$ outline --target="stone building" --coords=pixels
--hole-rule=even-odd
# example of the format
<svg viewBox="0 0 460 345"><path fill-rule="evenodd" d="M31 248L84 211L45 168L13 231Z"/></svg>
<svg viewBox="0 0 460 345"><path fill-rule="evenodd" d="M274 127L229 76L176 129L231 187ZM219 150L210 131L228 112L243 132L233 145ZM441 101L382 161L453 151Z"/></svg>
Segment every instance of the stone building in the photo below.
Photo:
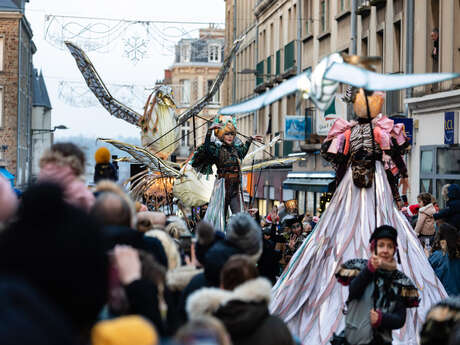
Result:
<svg viewBox="0 0 460 345"><path fill-rule="evenodd" d="M233 65L233 72L226 82L223 92L224 105L241 102L275 86L294 75L313 69L324 56L334 52L352 53L351 10L352 0L226 0L226 41L232 40L247 31L247 38ZM356 54L382 57L382 61L377 70L382 73L460 72L460 38L455 34L460 28L460 2L452 0L357 0ZM407 123L407 132L413 123L413 151L405 157L409 167L411 187L409 198L413 202L420 191L429 191L438 197L442 183L460 181L460 151L457 147L459 126L459 78L441 84L387 93L384 109L384 113ZM333 175L332 169L318 154L320 143L335 118L347 116L345 107L336 98L334 115L328 122L324 113L317 110L310 101L298 98L293 94L255 113L239 115L239 124L241 132L265 134L267 139L278 133L284 136L286 115L304 116L306 131L305 139L299 142L286 141L271 150L273 155L286 156L293 153L305 154L306 160L293 165L291 176L283 183L277 197L283 198L286 189L292 190L299 202L300 212L315 213L319 205L319 198ZM439 38L436 44L430 34L438 28ZM274 180L267 177L261 184L271 186ZM452 134L449 144L445 144L445 133ZM456 165L448 168L447 160L452 158ZM433 56L433 47L437 47L436 56ZM269 158L266 154L258 159ZM338 92L343 92L343 86Z"/></svg>
<svg viewBox="0 0 460 345"><path fill-rule="evenodd" d="M51 109L52 109L47 89L42 72L38 73L38 71L34 68L33 87L33 100L32 115L31 138L31 147L30 147L32 158L31 176L32 180L37 178L39 171L39 161L45 150L51 146L53 142L54 132L51 128Z"/></svg>
<svg viewBox="0 0 460 345"><path fill-rule="evenodd" d="M33 70L32 63L32 56L36 49L32 39L32 31L24 15L25 0L0 0L0 7L0 166L15 176L15 184L17 188L22 189L29 180L31 173L31 149L32 85Z"/></svg>
<svg viewBox="0 0 460 345"><path fill-rule="evenodd" d="M224 42L224 30L213 27L200 29L198 38L180 40L176 47L175 60L171 67L165 71L165 78L161 83L172 86L177 107L176 112L178 114L182 113L205 96L217 75L221 67L224 58L223 54ZM207 127L202 119L195 117L195 125L193 119L189 119L185 125L181 127L181 135L180 144L175 153L177 162L186 160L193 151L195 145L199 145L203 142ZM208 119L213 119L221 105L220 90L214 97L211 103L205 107L199 116ZM193 128L195 126L196 139L193 134Z"/></svg>

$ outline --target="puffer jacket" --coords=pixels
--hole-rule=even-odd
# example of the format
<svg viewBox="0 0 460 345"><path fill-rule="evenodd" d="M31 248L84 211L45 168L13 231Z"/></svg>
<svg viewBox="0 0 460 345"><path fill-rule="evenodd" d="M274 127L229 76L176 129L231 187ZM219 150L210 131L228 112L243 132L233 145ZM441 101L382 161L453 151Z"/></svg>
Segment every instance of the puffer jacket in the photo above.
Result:
<svg viewBox="0 0 460 345"><path fill-rule="evenodd" d="M419 209L418 217L417 222L415 227L415 231L418 235L431 236L435 234L435 223L433 215L437 212L432 203L431 203Z"/></svg>
<svg viewBox="0 0 460 345"><path fill-rule="evenodd" d="M246 282L238 286L233 291L229 291L216 288L204 288L197 291L192 294L187 301L187 311L189 319L205 315L213 315L222 321L229 334L234 345L293 345L294 343L291 333L284 322L276 316L269 314L268 305L270 301L271 293L271 284L266 278L257 278Z"/></svg>
<svg viewBox="0 0 460 345"><path fill-rule="evenodd" d="M446 208L441 209L439 212L433 215L435 220L441 219L460 230L460 186L457 184L451 184L448 188L448 192L447 194L448 200L446 204Z"/></svg>

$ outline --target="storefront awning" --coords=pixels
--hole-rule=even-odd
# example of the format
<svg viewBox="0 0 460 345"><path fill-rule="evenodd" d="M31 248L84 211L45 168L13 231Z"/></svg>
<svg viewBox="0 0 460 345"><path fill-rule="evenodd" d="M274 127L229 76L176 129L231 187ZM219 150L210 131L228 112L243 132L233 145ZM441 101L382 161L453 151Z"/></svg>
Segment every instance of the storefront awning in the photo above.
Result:
<svg viewBox="0 0 460 345"><path fill-rule="evenodd" d="M287 179L283 181L283 188L303 191L318 192L326 192L328 188L328 184L334 180L335 176L335 172L292 172L288 174Z"/></svg>
<svg viewBox="0 0 460 345"><path fill-rule="evenodd" d="M2 167L0 167L0 174L8 180L9 180L12 186L14 185L14 175L9 172L6 168Z"/></svg>

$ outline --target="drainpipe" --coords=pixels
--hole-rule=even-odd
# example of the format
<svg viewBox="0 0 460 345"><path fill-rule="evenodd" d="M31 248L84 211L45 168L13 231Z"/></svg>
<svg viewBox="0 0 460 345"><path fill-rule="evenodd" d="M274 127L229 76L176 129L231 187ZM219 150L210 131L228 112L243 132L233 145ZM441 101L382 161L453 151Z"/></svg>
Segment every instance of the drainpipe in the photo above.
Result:
<svg viewBox="0 0 460 345"><path fill-rule="evenodd" d="M357 0L351 0L351 47L350 51L351 55L356 55L357 53L357 12L356 14L357 6ZM350 120L353 118L353 108L352 104L347 104L347 119Z"/></svg>
<svg viewBox="0 0 460 345"><path fill-rule="evenodd" d="M298 0L297 3L297 58L296 56L297 69L296 73L298 75L302 73L302 5L302 1ZM301 105L302 97L301 92L297 92L296 95L296 115L301 115Z"/></svg>
<svg viewBox="0 0 460 345"><path fill-rule="evenodd" d="M414 59L414 41L413 37L414 33L414 0L407 0L407 17L406 15L407 20L406 41L406 73L409 74L413 73L414 69L413 63ZM411 98L413 94L413 88L406 88L406 98ZM405 109L406 114L408 115L408 106L406 103Z"/></svg>
<svg viewBox="0 0 460 345"><path fill-rule="evenodd" d="M19 176L21 157L20 147L21 139L20 128L21 130L21 102L22 98L20 93L21 79L21 72L22 50L22 18L19 21L19 28L18 33L19 31L18 48L18 79L17 102L17 107L18 105L17 114L17 153L16 176L16 186L18 186L20 181L19 180Z"/></svg>
<svg viewBox="0 0 460 345"><path fill-rule="evenodd" d="M259 27L258 18L256 18L256 32L255 37L256 35L255 42L255 52L254 57L255 61L254 62L254 66L256 67L259 61ZM253 134L257 134L257 126L258 122L259 110L256 110L253 114ZM257 81L257 79L258 75L256 71L255 77Z"/></svg>
<svg viewBox="0 0 460 345"><path fill-rule="evenodd" d="M233 62L233 70L232 91L232 104L235 104L236 100L236 79L237 75L236 66L236 56ZM237 0L234 0L233 3L233 41L235 41L236 40L237 28L236 29L237 21Z"/></svg>
<svg viewBox="0 0 460 345"><path fill-rule="evenodd" d="M351 3L351 55L356 55L357 53L357 16L356 12L357 6L357 0L352 0Z"/></svg>

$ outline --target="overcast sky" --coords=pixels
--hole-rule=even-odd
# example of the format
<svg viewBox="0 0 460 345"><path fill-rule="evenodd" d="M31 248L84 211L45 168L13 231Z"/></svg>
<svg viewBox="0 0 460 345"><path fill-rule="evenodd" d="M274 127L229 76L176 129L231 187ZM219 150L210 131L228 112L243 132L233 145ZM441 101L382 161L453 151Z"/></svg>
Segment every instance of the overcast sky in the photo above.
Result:
<svg viewBox="0 0 460 345"><path fill-rule="evenodd" d="M67 50L59 50L45 38L45 15L91 17L136 20L187 21L202 22L224 22L225 0L136 0L124 1L102 0L78 0L74 1L52 0L31 0L26 6L26 16L31 24L34 35L33 39L37 48L34 58L34 66L43 71L52 106L52 125L66 125L69 129L55 132L57 138L73 135L82 135L113 138L121 136L139 136L138 128L113 117L100 105L88 108L79 108L71 106L59 98L60 82L84 82L72 56ZM179 30L193 31L185 37L197 37L198 25L158 24L157 27L165 33L164 39L159 35L154 35L153 39L161 43L150 42L147 58L135 65L123 55L123 39L128 39L139 35L139 27L132 26L117 34L118 40L114 39L110 49L106 53L92 52L87 53L102 78L109 88L111 83L121 84L148 85L153 86L156 80L163 78L163 70L172 64L173 56L170 49L161 48L162 44L169 42L170 45L180 38ZM71 31L75 31L80 21L58 18L54 23L67 23ZM59 25L53 25L49 34L55 33ZM94 26L94 30L100 31L104 29L101 25ZM145 95L139 95L139 102ZM69 24L72 20L76 24Z"/></svg>

